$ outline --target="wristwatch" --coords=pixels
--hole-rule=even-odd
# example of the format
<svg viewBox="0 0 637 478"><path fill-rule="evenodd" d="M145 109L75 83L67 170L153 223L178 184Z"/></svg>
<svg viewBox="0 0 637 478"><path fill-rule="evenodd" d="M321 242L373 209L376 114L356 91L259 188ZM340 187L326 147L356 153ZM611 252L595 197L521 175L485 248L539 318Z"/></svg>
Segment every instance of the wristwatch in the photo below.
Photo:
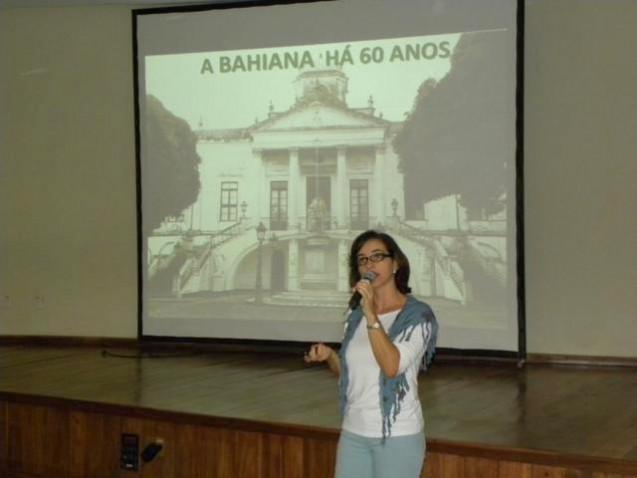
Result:
<svg viewBox="0 0 637 478"><path fill-rule="evenodd" d="M381 323L378 321L377 321L372 324L367 324L367 329L370 330L374 330L381 329L382 327Z"/></svg>

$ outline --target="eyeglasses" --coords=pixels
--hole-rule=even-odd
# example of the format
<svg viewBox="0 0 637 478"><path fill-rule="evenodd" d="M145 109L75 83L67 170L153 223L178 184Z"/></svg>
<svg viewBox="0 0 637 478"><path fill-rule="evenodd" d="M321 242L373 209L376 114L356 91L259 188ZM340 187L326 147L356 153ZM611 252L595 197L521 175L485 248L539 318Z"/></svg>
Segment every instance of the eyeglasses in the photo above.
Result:
<svg viewBox="0 0 637 478"><path fill-rule="evenodd" d="M357 257L357 262L358 266L363 266L367 265L370 260L373 263L378 263L389 257L393 257L393 254L380 252L376 252L368 256L361 256Z"/></svg>

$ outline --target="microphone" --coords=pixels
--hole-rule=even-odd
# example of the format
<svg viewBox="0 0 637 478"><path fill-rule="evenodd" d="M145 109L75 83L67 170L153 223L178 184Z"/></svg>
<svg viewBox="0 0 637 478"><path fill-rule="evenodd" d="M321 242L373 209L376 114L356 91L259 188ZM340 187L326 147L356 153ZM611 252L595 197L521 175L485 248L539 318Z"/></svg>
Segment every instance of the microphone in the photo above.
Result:
<svg viewBox="0 0 637 478"><path fill-rule="evenodd" d="M352 295L348 303L350 310L354 310L360 303L362 296L357 290ZM377 276L376 272L371 271L367 271L362 276L361 280L371 284L375 280Z"/></svg>

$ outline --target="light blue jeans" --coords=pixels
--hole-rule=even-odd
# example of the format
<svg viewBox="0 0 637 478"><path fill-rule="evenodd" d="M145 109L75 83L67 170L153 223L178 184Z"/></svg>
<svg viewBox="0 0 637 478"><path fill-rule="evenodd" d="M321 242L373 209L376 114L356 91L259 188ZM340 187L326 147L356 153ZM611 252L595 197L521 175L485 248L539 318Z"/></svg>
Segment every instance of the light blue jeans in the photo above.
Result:
<svg viewBox="0 0 637 478"><path fill-rule="evenodd" d="M340 436L337 451L335 478L419 478L423 467L425 455L425 440L424 431L417 434L387 438L383 444L381 438L370 438L351 433L343 430Z"/></svg>

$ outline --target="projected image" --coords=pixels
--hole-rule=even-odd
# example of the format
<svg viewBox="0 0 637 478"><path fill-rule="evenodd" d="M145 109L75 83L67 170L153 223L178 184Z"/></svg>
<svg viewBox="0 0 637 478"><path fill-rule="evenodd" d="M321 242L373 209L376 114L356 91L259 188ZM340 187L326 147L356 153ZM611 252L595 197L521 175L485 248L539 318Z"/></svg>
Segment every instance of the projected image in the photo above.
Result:
<svg viewBox="0 0 637 478"><path fill-rule="evenodd" d="M510 276L510 211L514 161L512 92L506 58L510 48L502 31L479 32L297 47L147 56L145 60L145 93L141 132L143 231L145 239L144 305L146 334L174 335L178 323L180 335L298 340L341 340L343 315L350 294L347 259L352 238L369 227L386 231L396 239L411 261L413 294L429 303L448 327L509 328L514 280Z"/></svg>

